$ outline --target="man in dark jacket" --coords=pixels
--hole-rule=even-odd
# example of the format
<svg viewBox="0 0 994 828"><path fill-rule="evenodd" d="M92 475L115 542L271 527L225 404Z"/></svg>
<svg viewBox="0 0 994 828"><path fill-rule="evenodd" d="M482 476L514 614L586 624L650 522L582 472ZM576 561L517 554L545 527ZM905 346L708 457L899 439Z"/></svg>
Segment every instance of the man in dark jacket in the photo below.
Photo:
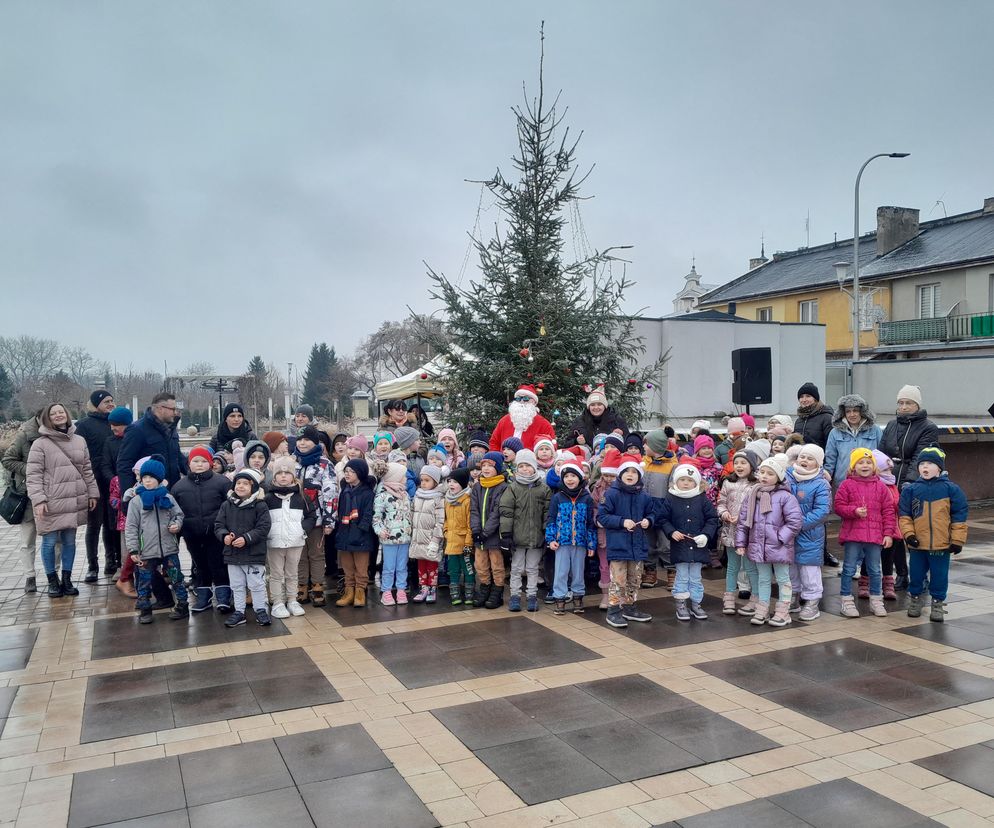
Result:
<svg viewBox="0 0 994 828"><path fill-rule="evenodd" d="M109 506L109 495L110 477L106 476L102 463L105 445L111 435L108 415L115 405L113 396L105 388L91 392L86 416L75 422L76 433L84 438L87 446L93 471L99 491L99 498L93 509L88 512L85 540L88 567L83 582L92 584L98 580L98 547L102 528L105 553L105 574L113 574L119 565L120 551L119 535L112 524Z"/></svg>
<svg viewBox="0 0 994 828"><path fill-rule="evenodd" d="M629 435L629 429L627 423L608 403L603 387L599 386L588 394L585 411L571 424L563 447L568 448L575 445L586 445L592 449L596 435L602 433L606 434L615 433L623 439Z"/></svg>
<svg viewBox="0 0 994 828"><path fill-rule="evenodd" d="M805 443L813 443L825 450L832 427L833 410L821 402L819 388L813 383L807 382L798 389L798 402L797 417L794 422L794 433L801 435Z"/></svg>
<svg viewBox="0 0 994 828"><path fill-rule="evenodd" d="M122 492L135 485L136 480L132 466L143 457L158 453L163 458L166 469L166 479L171 487L187 472L186 460L180 449L179 438L176 428L177 412L175 396L168 392L160 392L153 399L144 416L127 428L118 457L117 470Z"/></svg>

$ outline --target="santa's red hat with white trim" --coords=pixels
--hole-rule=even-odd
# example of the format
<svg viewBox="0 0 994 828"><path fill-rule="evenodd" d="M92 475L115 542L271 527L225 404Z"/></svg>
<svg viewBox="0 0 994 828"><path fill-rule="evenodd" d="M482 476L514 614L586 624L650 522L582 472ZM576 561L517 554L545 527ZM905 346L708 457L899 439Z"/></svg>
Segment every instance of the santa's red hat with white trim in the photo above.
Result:
<svg viewBox="0 0 994 828"><path fill-rule="evenodd" d="M538 401L538 394L534 386L529 384L522 384L517 389L515 393L515 397L520 396L529 396L537 405Z"/></svg>
<svg viewBox="0 0 994 828"><path fill-rule="evenodd" d="M562 465L559 473L560 481L564 478L567 473L571 472L577 475L582 481L586 479L587 475L585 474L584 470L580 464L576 462L567 462Z"/></svg>
<svg viewBox="0 0 994 828"><path fill-rule="evenodd" d="M621 454L613 445L606 450L600 469L602 475L604 474L618 476L621 462Z"/></svg>
<svg viewBox="0 0 994 828"><path fill-rule="evenodd" d="M643 467L641 461L633 455L628 453L626 453L620 457L622 461L618 468L618 474L621 475L628 469L636 469L640 478L643 476Z"/></svg>

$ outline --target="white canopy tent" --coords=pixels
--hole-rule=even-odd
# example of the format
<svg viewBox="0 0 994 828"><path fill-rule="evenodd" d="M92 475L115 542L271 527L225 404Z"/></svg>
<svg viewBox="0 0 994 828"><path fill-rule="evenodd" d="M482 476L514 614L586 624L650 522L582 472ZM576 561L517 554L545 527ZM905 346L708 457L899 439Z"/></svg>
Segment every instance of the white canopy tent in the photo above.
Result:
<svg viewBox="0 0 994 828"><path fill-rule="evenodd" d="M399 377L384 381L376 385L374 390L377 400L405 399L417 396L426 397L440 396L444 394L444 378L449 362L447 355L439 355L413 371ZM454 345L452 350L464 360L472 360L476 359Z"/></svg>

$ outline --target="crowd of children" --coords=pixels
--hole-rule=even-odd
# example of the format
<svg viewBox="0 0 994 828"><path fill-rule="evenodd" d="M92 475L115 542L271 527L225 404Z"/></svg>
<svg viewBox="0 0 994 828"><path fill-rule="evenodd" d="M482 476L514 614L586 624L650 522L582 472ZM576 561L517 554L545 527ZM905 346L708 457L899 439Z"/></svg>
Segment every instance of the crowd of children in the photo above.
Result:
<svg viewBox="0 0 994 828"><path fill-rule="evenodd" d="M154 576L172 585L176 600L170 619L214 608L227 615L226 626L244 625L250 602L258 624L304 614L303 604L324 605L326 539L334 549L343 584L336 607L364 607L378 567L379 602L385 606L437 602L439 584L447 584L450 604L497 609L509 585L508 611L539 611L541 582L555 615L584 612L588 558L595 559L601 608L614 628L652 619L638 604L639 590L665 584L671 589L678 621L705 620L703 568L726 567L721 612L776 627L819 618L827 521L834 512L842 520L838 539L845 552L840 587L842 616L858 617L851 581L863 564L872 615L886 615L880 553L902 539L911 554L908 615L920 615L926 582L932 598L931 620L942 621L950 556L960 552L966 539L966 500L945 473L943 451L927 447L918 455L918 479L898 492L888 456L860 445L851 449L845 476L834 453L830 469L820 445L779 439L790 427L774 417L762 439L744 418L730 418L727 437L716 444L707 423L695 423L689 442L681 447L670 429L653 429L645 435L598 434L591 442L560 451L553 435L537 435L530 450L517 435L494 444L486 433L470 433L464 453L455 430L442 428L437 445L422 447L422 433L407 425L365 436L329 435L315 427L308 412L292 436L274 432L210 449L198 446L189 453L189 474L168 490L160 457L143 458L135 467L138 484L122 494L116 479L110 484L127 553L121 588L136 598L141 623L152 622ZM178 556L180 537L189 549L195 569L190 607ZM417 578L417 590L409 597L409 579Z"/></svg>

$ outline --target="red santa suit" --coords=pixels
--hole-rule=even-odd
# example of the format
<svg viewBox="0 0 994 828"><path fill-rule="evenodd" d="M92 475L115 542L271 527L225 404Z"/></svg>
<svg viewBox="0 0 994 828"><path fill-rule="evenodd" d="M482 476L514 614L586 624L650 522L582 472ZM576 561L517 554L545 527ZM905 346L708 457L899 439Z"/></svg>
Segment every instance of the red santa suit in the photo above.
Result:
<svg viewBox="0 0 994 828"><path fill-rule="evenodd" d="M494 451L501 451L504 440L513 436L518 436L526 449L533 450L536 441L544 435L555 439L555 432L552 424L534 410L535 414L525 429L516 428L511 413L505 414L496 425L490 437L490 449ZM528 396L537 404L538 396L533 386L523 385L516 391L516 396ZM512 402L509 409L517 404Z"/></svg>

